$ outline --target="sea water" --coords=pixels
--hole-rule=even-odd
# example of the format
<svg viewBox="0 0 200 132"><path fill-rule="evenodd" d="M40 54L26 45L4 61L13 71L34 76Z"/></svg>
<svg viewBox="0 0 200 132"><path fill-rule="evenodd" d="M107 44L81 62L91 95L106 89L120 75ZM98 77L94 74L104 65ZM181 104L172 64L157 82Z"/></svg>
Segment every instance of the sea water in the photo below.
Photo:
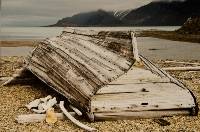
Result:
<svg viewBox="0 0 200 132"><path fill-rule="evenodd" d="M57 36L61 34L64 29L63 27L1 27L0 32L0 40L34 40L43 39L45 38ZM150 30L160 30L171 31L175 30L179 28L179 26L158 26L154 27L76 27L74 28L85 29L89 29L98 31L102 30L106 30L121 31L133 31Z"/></svg>
<svg viewBox="0 0 200 132"><path fill-rule="evenodd" d="M137 37L139 51L140 53L150 59L162 59L183 60L181 59L188 60L198 60L200 59L200 55L199 53L200 49L200 45L197 43L182 42L176 41L165 40L161 39L146 37L139 37L138 39ZM49 37L53 37L58 35L61 34L64 29L63 27L5 27L1 28L0 36L0 40L34 40L43 39ZM84 28L89 29L100 31L98 30L119 30L128 31L133 30L131 31L152 30L159 30L172 31L177 29L180 27L172 27L167 26L165 27L77 27L75 28L86 29ZM26 56L32 49L32 47L0 47L0 56ZM155 50L150 50L153 49Z"/></svg>
<svg viewBox="0 0 200 132"><path fill-rule="evenodd" d="M0 33L0 40L34 40L43 39L49 37L53 37L60 34L63 30L63 27L2 27Z"/></svg>

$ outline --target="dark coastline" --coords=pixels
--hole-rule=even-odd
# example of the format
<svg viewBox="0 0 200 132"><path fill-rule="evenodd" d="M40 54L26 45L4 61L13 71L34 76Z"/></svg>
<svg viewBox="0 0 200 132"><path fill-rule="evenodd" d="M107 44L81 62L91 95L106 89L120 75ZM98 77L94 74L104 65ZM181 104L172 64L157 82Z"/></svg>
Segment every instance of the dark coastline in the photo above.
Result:
<svg viewBox="0 0 200 132"><path fill-rule="evenodd" d="M180 34L175 31L167 31L151 30L144 30L146 31L141 31L138 35L138 37L151 37L170 40L176 41L191 42L196 43L200 43L200 35L186 34Z"/></svg>

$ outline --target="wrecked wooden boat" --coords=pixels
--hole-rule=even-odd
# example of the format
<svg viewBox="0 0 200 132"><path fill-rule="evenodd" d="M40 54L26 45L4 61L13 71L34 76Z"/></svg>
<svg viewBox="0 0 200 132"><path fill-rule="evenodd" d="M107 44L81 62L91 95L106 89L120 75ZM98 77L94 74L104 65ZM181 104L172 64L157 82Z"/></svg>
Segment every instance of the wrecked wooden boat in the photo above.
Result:
<svg viewBox="0 0 200 132"><path fill-rule="evenodd" d="M59 36L46 39L39 44L26 59L26 63L25 70L21 72L29 70L37 77L49 86L67 98L69 102L86 114L91 121L98 120L134 119L135 118L149 118L178 115L197 115L198 111L198 107L194 96L190 90L185 85L154 65L153 63L141 55L138 55L137 44L132 32L114 31L99 31L67 29Z"/></svg>

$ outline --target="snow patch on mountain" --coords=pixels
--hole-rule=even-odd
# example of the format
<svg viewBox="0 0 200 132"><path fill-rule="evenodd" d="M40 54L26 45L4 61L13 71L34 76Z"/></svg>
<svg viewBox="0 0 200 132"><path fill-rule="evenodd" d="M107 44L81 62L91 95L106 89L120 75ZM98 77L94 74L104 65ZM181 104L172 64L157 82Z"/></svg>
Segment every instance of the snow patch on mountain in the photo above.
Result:
<svg viewBox="0 0 200 132"><path fill-rule="evenodd" d="M132 9L128 9L128 10L119 11L117 10L112 12L113 16L114 16L119 19L121 20L128 14L132 11Z"/></svg>

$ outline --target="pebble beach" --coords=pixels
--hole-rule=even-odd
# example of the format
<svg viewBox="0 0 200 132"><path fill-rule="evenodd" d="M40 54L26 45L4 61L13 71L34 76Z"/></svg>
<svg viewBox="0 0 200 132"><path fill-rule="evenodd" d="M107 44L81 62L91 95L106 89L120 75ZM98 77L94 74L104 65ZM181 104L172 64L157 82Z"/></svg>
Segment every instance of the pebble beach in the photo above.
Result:
<svg viewBox="0 0 200 132"><path fill-rule="evenodd" d="M83 131L68 120L59 120L54 124L50 125L45 122L35 123L18 124L15 120L16 116L22 114L27 114L32 113L24 105L35 99L47 96L49 94L58 98L62 98L61 96L45 85L39 83L34 85L26 85L2 86L0 88L0 131L5 132L15 131L26 132L32 131L43 132L53 132L68 131L72 132ZM80 118L80 121L87 125L95 128L103 132L107 131L116 132L127 132L131 131L136 132L134 131L145 132L155 132L153 131L162 132L174 132L178 131L185 132L196 132L200 131L200 118L198 113L198 116L182 116L166 117L162 119L170 123L165 126L158 122L159 119L140 119L130 120L108 121L102 121L91 123L84 119ZM200 103L200 71L189 71L183 72L174 71L169 74L177 78L190 88L190 90L194 93L197 98L197 102ZM23 57L0 57L0 72L1 70L0 76L3 77L11 76L15 71L15 70L20 68L24 65L23 61ZM185 64L166 64L163 60L158 60L154 62L160 67L179 66L185 66ZM191 61L196 63L200 63L200 61Z"/></svg>

